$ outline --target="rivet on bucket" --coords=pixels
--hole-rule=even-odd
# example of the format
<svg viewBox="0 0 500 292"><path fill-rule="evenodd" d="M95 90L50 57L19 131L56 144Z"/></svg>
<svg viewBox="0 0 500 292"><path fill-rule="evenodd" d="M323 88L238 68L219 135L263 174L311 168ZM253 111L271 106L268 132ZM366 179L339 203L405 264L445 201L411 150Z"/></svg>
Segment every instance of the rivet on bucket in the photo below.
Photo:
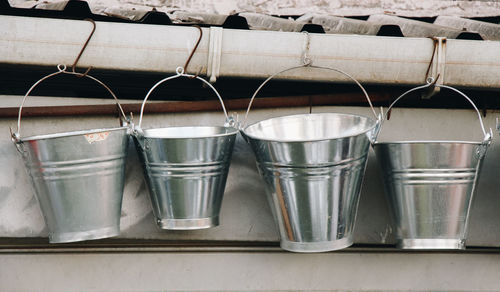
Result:
<svg viewBox="0 0 500 292"><path fill-rule="evenodd" d="M382 169L387 195L393 211L397 233L398 247L406 249L464 249L467 235L467 229L469 214L479 175L481 165L491 140L491 133L486 133L479 111L470 98L454 88L443 85L434 85L455 91L467 99L476 111L484 138L482 142L440 141L410 141L374 142L373 146ZM432 79L428 84L414 88L404 93L391 104L387 112L391 110L395 103L411 92L432 86Z"/></svg>
<svg viewBox="0 0 500 292"><path fill-rule="evenodd" d="M137 126L132 126L132 134L144 171L157 224L161 229L184 230L191 230L215 227L219 225L219 215L233 149L238 129L233 127L232 119L228 116L222 99L213 86L202 78L184 73L183 69L179 67L176 75L163 79L153 86L146 96L142 104L139 122ZM180 77L195 78L207 84L216 94L220 101L226 118L226 124L222 126L174 127L147 129L143 130L141 126L145 105L150 95L156 87L165 82Z"/></svg>
<svg viewBox="0 0 500 292"><path fill-rule="evenodd" d="M352 237L362 182L371 140L375 138L378 132L379 121L375 109L371 108L377 120L351 114L323 113L286 116L268 119L245 127L241 132L255 153L260 174L264 179L272 211L279 229L282 248L293 252L320 252L340 249L350 246L353 242ZM295 67L276 73L265 80L253 95L248 107L245 124L252 102L262 87L276 75L291 70L304 67L331 70L342 74L352 79L362 90L371 106L371 102L365 90L358 82L345 72L332 68L313 66L309 62L302 66Z"/></svg>

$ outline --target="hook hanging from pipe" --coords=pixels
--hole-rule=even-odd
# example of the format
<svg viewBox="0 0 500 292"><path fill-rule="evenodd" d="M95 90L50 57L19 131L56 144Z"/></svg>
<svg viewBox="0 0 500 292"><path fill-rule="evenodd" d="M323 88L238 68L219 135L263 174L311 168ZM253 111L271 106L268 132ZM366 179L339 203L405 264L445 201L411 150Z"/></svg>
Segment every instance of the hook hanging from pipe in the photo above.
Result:
<svg viewBox="0 0 500 292"><path fill-rule="evenodd" d="M187 73L187 69L190 62L200 43L203 35L203 32L200 26L196 25L194 25L199 31L199 36L196 43L191 52L183 67L185 73ZM197 75L198 77L199 72L193 77L194 79Z"/></svg>
<svg viewBox="0 0 500 292"><path fill-rule="evenodd" d="M425 82L428 86L425 89L421 94L421 99L428 99L440 91L440 87L436 86L437 83L441 75L440 65L442 57L441 55L444 54L443 45L446 41L446 38L430 37L433 42L433 47L431 57L429 61L425 75ZM434 74L431 73L433 65L437 66L436 72L436 76L429 76ZM386 120L390 120L392 109L390 109L386 114ZM437 61L435 59L437 53Z"/></svg>
<svg viewBox="0 0 500 292"><path fill-rule="evenodd" d="M86 17L85 21L88 21L92 23L92 30L84 44L74 62L72 65L72 72L76 74L77 77L83 77L87 75L92 68L92 66L88 67L86 71L84 73L80 73L76 72L76 68L77 64L86 48L96 29L96 24L94 20Z"/></svg>
<svg viewBox="0 0 500 292"><path fill-rule="evenodd" d="M421 97L424 99L429 99L434 95L440 92L440 87L435 85L443 85L444 79L445 64L446 44L446 37L432 37L433 43L433 49L430 61L425 75L425 79L428 84L428 78L433 78L432 86L428 87L422 92Z"/></svg>

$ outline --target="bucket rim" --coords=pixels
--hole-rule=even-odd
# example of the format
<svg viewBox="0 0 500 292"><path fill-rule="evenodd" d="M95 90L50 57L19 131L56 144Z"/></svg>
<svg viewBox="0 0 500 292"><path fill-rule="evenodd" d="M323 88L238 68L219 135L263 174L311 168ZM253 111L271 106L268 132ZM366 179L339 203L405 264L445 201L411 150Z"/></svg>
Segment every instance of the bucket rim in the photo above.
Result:
<svg viewBox="0 0 500 292"><path fill-rule="evenodd" d="M389 141L381 142L377 141L373 143L374 147L378 145L398 144L402 145L403 144L463 144L478 145L482 145L482 142L470 141L449 140L418 140L414 141Z"/></svg>
<svg viewBox="0 0 500 292"><path fill-rule="evenodd" d="M150 139L185 139L212 138L228 136L236 135L240 130L236 128L231 126L176 126L174 127L169 127L155 128L143 129L143 137ZM164 135L149 135L146 133L150 130L174 129L200 129L202 128L208 129L212 128L216 128L231 129L227 133L215 134L210 135L206 134L207 135L190 136L192 137L186 136L178 136L174 135L170 136Z"/></svg>
<svg viewBox="0 0 500 292"><path fill-rule="evenodd" d="M56 133L50 134L46 134L30 136L19 139L19 143L37 140L43 140L59 138L66 137L77 136L96 133L102 132L106 132L123 130L127 131L129 127L123 126L122 127L108 128L102 128L86 130L82 130L66 132Z"/></svg>
<svg viewBox="0 0 500 292"><path fill-rule="evenodd" d="M266 119L256 122L246 126L245 128L241 130L242 134L250 138L257 140L271 142L295 143L314 142L333 140L337 139L341 139L349 137L354 137L365 134L370 131L376 128L377 122L375 119L362 115L347 113L308 113L304 114L300 114L279 116ZM350 135L341 135L333 137L327 137L315 139L271 139L264 137L258 137L254 135L249 134L246 132L248 128L258 124L259 123L266 121L288 117L310 116L313 115L337 115L344 116L359 117L364 118L368 120L374 124L363 131L360 131Z"/></svg>

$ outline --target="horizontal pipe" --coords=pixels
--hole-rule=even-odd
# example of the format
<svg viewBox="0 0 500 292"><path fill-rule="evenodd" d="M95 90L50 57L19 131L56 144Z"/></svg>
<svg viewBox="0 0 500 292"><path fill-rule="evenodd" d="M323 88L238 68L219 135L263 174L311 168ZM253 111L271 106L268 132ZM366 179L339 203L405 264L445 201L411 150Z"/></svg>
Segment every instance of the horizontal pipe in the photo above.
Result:
<svg viewBox="0 0 500 292"><path fill-rule="evenodd" d="M310 43L308 54L314 65L333 67L344 70L363 83L378 84L423 84L433 49L433 40L425 38L405 38L356 35L310 34L285 32L203 28L203 38L189 65L189 71L216 77L264 78L280 70L300 64L309 35ZM172 73L185 62L198 36L198 30L192 27L98 22L96 31L78 65L83 68L93 66L97 69ZM0 16L0 63L45 66L54 66L59 63L72 64L91 28L90 23L85 21L7 16ZM444 76L444 83L448 85L489 89L500 89L500 41L451 40L447 40ZM343 76L319 70L301 69L281 74L281 79L344 82L348 80Z"/></svg>
<svg viewBox="0 0 500 292"><path fill-rule="evenodd" d="M256 98L251 108L302 107L312 105L343 105L357 103L366 103L365 97L358 93L344 93L340 94L319 95L284 97L262 98ZM41 106L23 107L22 117L68 116L118 115L118 110L116 104L97 104L95 105L48 106ZM208 101L177 101L157 102L153 104L147 104L145 108L145 113L177 113L190 112L213 111L222 110L219 101L213 100ZM246 109L248 105L249 99L233 99L224 101L228 111ZM0 108L0 117L7 118L18 117L18 108L10 107ZM124 112L138 114L140 111L141 103L122 104ZM371 100L374 102L387 101L393 96L385 93L371 94Z"/></svg>

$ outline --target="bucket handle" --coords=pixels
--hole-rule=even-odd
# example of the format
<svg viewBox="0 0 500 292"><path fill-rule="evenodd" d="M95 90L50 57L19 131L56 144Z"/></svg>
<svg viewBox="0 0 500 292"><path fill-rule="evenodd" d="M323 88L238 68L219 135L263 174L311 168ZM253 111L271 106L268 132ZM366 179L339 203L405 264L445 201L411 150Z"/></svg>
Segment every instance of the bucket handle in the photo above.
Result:
<svg viewBox="0 0 500 292"><path fill-rule="evenodd" d="M377 114L375 110L367 92L363 86L353 77L349 74L339 69L327 67L312 65L307 61L305 64L298 66L291 67L275 73L267 78L257 89L252 96L248 106L242 126L242 128L246 127L248 115L254 100L257 95L264 86L267 83L276 76L285 72L301 68L314 68L319 69L330 70L335 72L340 73L347 77L356 83L362 91L366 98L375 117L378 123L382 119L381 114ZM374 133L372 138L375 139L378 133L378 129Z"/></svg>
<svg viewBox="0 0 500 292"><path fill-rule="evenodd" d="M120 112L124 125L128 124L129 120L126 116L122 107L118 99L112 90L104 83L98 79L88 74L89 72L81 73L66 71L67 66L63 64L59 64L57 67L58 71L45 76L33 84L24 96L20 105L18 114L17 129L14 133L11 132L11 136L13 141L17 143L21 141L21 126L22 110L24 106L25 102L27 98L30 94L39 84L48 79L57 75L61 74L65 74L74 75L78 77L85 77L90 79L96 82L106 89L111 95L115 100Z"/></svg>
<svg viewBox="0 0 500 292"><path fill-rule="evenodd" d="M222 98L219 93L214 87L214 86L199 76L185 73L184 68L182 67L176 67L176 75L171 76L163 79L156 83L149 91L143 101L141 108L138 126L134 128L133 132L137 134L141 129L142 122L145 106L148 99L151 94L158 86L167 81L181 77L186 77L192 79L196 78L201 81L205 84L209 86L217 96L220 102L226 119L225 126L235 126L235 120L231 117L228 116L225 105Z"/></svg>
<svg viewBox="0 0 500 292"><path fill-rule="evenodd" d="M389 113L395 104L401 99L410 93L418 90L428 88L432 86L449 89L461 95L471 104L473 108L476 112L480 125L482 131L484 136L483 143L489 143L492 138L492 131L490 128L490 134L486 131L481 115L478 109L472 100L465 94L457 89L453 87L447 86L445 85L435 84L433 76L427 79L427 84L416 87L411 89L407 91L402 94L391 103L386 112L383 118L384 122ZM375 139L374 145L377 141Z"/></svg>

